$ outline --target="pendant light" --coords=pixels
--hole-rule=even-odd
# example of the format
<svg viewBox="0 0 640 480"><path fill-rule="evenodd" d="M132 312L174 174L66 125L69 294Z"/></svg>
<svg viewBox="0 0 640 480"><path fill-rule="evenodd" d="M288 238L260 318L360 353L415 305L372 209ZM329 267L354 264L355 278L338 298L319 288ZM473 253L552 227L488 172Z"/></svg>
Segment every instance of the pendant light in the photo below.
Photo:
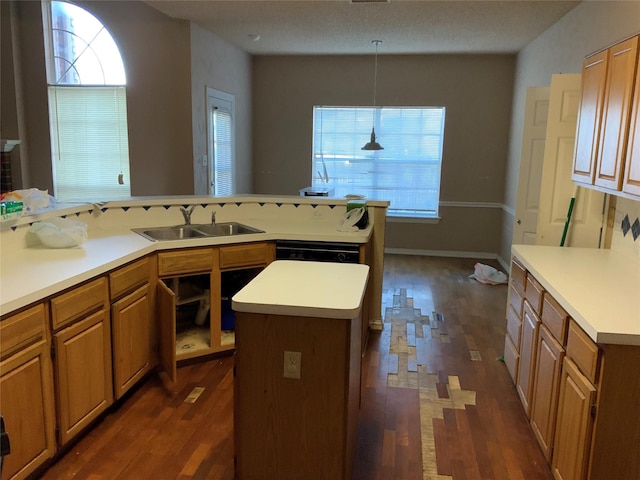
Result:
<svg viewBox="0 0 640 480"><path fill-rule="evenodd" d="M374 69L374 95L373 99L374 115L374 120L371 135L370 142L366 143L361 149L370 151L383 150L384 149L380 144L376 142L375 127L375 114L376 100L377 78L377 62L378 46L383 42L380 40L372 40L372 43L376 46Z"/></svg>

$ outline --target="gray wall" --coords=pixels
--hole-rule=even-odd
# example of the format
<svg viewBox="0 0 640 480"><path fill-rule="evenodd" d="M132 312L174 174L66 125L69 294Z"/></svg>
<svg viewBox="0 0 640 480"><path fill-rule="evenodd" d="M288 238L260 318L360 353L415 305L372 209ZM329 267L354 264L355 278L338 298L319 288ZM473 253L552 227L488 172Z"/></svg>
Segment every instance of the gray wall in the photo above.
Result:
<svg viewBox="0 0 640 480"><path fill-rule="evenodd" d="M252 184L251 131L251 56L245 52L192 22L191 27L191 69L194 166L194 178L193 182L195 194L208 194L208 169L201 163L202 156L207 154L207 131L206 88L210 87L234 95L235 104L236 148L235 154L236 162L236 193L251 193Z"/></svg>
<svg viewBox="0 0 640 480"><path fill-rule="evenodd" d="M513 55L470 55L392 56L378 55L377 105L414 106L429 105L446 107L446 118L441 187L441 200L451 205L441 210L442 219L439 224L417 223L388 223L387 248L409 251L454 250L462 252L483 252L495 254L499 248L501 211L499 207L503 197L515 59ZM311 183L312 111L313 105L371 105L373 100L373 55L359 56L258 56L253 61L253 104L254 192L262 194L294 194Z"/></svg>
<svg viewBox="0 0 640 480"><path fill-rule="evenodd" d="M250 193L252 177L251 154L251 56L192 23L170 18L139 1L87 1L76 2L98 17L110 31L120 49L127 73L127 102L132 196L155 195L206 194L208 185L207 169L201 163L202 155L207 154L206 135L206 86L236 95L237 150L238 170L237 189L239 193ZM19 153L24 163L25 182L18 187L35 187L53 192L42 24L41 3L37 1L6 2L2 1L2 138L21 138ZM18 52L14 63L12 54ZM19 121L23 112L24 122Z"/></svg>
<svg viewBox="0 0 640 480"><path fill-rule="evenodd" d="M509 260L513 232L514 214L516 203L526 92L528 87L550 85L551 75L557 73L580 73L584 57L588 54L603 48L640 31L640 1L585 1L569 12L560 20L528 45L518 54L514 88L514 95L504 201L505 209L502 225L502 240L499 252L503 259Z"/></svg>

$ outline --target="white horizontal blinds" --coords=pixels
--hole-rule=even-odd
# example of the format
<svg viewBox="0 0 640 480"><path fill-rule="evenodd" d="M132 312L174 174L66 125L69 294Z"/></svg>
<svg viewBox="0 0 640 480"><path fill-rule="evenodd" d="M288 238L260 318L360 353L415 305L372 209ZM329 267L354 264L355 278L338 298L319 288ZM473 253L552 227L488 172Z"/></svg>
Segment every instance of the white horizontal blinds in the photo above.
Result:
<svg viewBox="0 0 640 480"><path fill-rule="evenodd" d="M336 196L351 194L361 194L370 199L390 200L390 213L402 215L437 216L438 210L445 110L440 107L419 108L409 107L358 108L354 107L314 107L314 134L313 187L334 187ZM360 148L370 140L370 133L375 120L376 139L385 149L377 151L364 151Z"/></svg>
<svg viewBox="0 0 640 480"><path fill-rule="evenodd" d="M52 152L54 171L55 196L59 201L121 198L130 196L129 175L129 161L125 87L73 87L49 86L49 94ZM120 173L122 173L123 185L118 182Z"/></svg>
<svg viewBox="0 0 640 480"><path fill-rule="evenodd" d="M215 170L214 185L214 195L233 195L233 154L232 131L232 115L230 110L216 106L213 112L214 140L214 166Z"/></svg>
<svg viewBox="0 0 640 480"><path fill-rule="evenodd" d="M44 19L47 54L47 69L52 158L54 177L54 194L59 201L80 200L104 200L130 197L129 155L126 104L126 77L123 62L115 41L99 19L81 7L67 2L52 1Z"/></svg>

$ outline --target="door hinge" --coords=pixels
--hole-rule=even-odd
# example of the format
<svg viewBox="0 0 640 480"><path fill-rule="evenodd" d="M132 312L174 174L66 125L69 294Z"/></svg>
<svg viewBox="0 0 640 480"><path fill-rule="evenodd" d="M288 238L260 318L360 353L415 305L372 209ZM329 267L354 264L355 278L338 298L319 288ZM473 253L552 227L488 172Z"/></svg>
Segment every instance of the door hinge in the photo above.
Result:
<svg viewBox="0 0 640 480"><path fill-rule="evenodd" d="M591 415L594 419L596 415L596 412L597 408L595 403L591 405Z"/></svg>
<svg viewBox="0 0 640 480"><path fill-rule="evenodd" d="M56 353L56 348L55 343L52 343L51 345L51 349L50 354L52 359L55 359Z"/></svg>

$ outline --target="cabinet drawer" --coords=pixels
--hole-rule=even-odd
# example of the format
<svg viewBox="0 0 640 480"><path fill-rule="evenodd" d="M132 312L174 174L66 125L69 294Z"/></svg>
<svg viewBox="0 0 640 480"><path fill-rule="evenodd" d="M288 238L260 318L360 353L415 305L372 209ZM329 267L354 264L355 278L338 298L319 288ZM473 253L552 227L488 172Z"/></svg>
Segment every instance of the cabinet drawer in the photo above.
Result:
<svg viewBox="0 0 640 480"><path fill-rule="evenodd" d="M214 248L206 248L202 249L194 249L158 253L158 272L159 276L166 276L211 271L214 267Z"/></svg>
<svg viewBox="0 0 640 480"><path fill-rule="evenodd" d="M46 310L44 305L40 304L2 320L0 323L0 358L5 358L17 351L35 342L44 338L46 325Z"/></svg>
<svg viewBox="0 0 640 480"><path fill-rule="evenodd" d="M528 300L536 314L540 315L542 304L544 288L542 286L534 277L528 274L526 278L525 294L525 298Z"/></svg>
<svg viewBox="0 0 640 480"><path fill-rule="evenodd" d="M111 300L117 299L123 295L132 291L148 282L150 274L150 261L148 257L143 259L135 261L109 274L109 278L110 296Z"/></svg>
<svg viewBox="0 0 640 480"><path fill-rule="evenodd" d="M511 284L516 286L517 289L521 292L525 292L526 270L515 258L511 264Z"/></svg>
<svg viewBox="0 0 640 480"><path fill-rule="evenodd" d="M505 335L504 361L506 366L512 379L516 383L517 381L517 376L519 360L520 356L511 339L509 335Z"/></svg>
<svg viewBox="0 0 640 480"><path fill-rule="evenodd" d="M108 302L108 295L107 282L106 278L102 277L98 279L75 288L67 293L54 297L51 301L52 325L54 330L70 323L92 312L104 307Z"/></svg>
<svg viewBox="0 0 640 480"><path fill-rule="evenodd" d="M272 259L272 248L271 244L265 243L258 243L254 244L245 244L220 247L220 269L252 265L267 265Z"/></svg>
<svg viewBox="0 0 640 480"><path fill-rule="evenodd" d="M518 317L521 319L522 314L522 310L523 298L520 292L512 285L509 289L508 298L508 306L511 306Z"/></svg>
<svg viewBox="0 0 640 480"><path fill-rule="evenodd" d="M593 342L576 322L572 318L569 322L567 344L567 354L573 361L577 365L580 370L592 383L596 384L599 367L599 350L597 344Z"/></svg>
<svg viewBox="0 0 640 480"><path fill-rule="evenodd" d="M541 321L548 329L554 337L560 344L564 345L566 340L567 328L569 318L568 314L548 292L545 292L543 296L543 302L541 316Z"/></svg>
<svg viewBox="0 0 640 480"><path fill-rule="evenodd" d="M517 351L519 351L520 345L520 339L522 322L520 316L517 315L515 311L510 304L507 308L507 331Z"/></svg>

